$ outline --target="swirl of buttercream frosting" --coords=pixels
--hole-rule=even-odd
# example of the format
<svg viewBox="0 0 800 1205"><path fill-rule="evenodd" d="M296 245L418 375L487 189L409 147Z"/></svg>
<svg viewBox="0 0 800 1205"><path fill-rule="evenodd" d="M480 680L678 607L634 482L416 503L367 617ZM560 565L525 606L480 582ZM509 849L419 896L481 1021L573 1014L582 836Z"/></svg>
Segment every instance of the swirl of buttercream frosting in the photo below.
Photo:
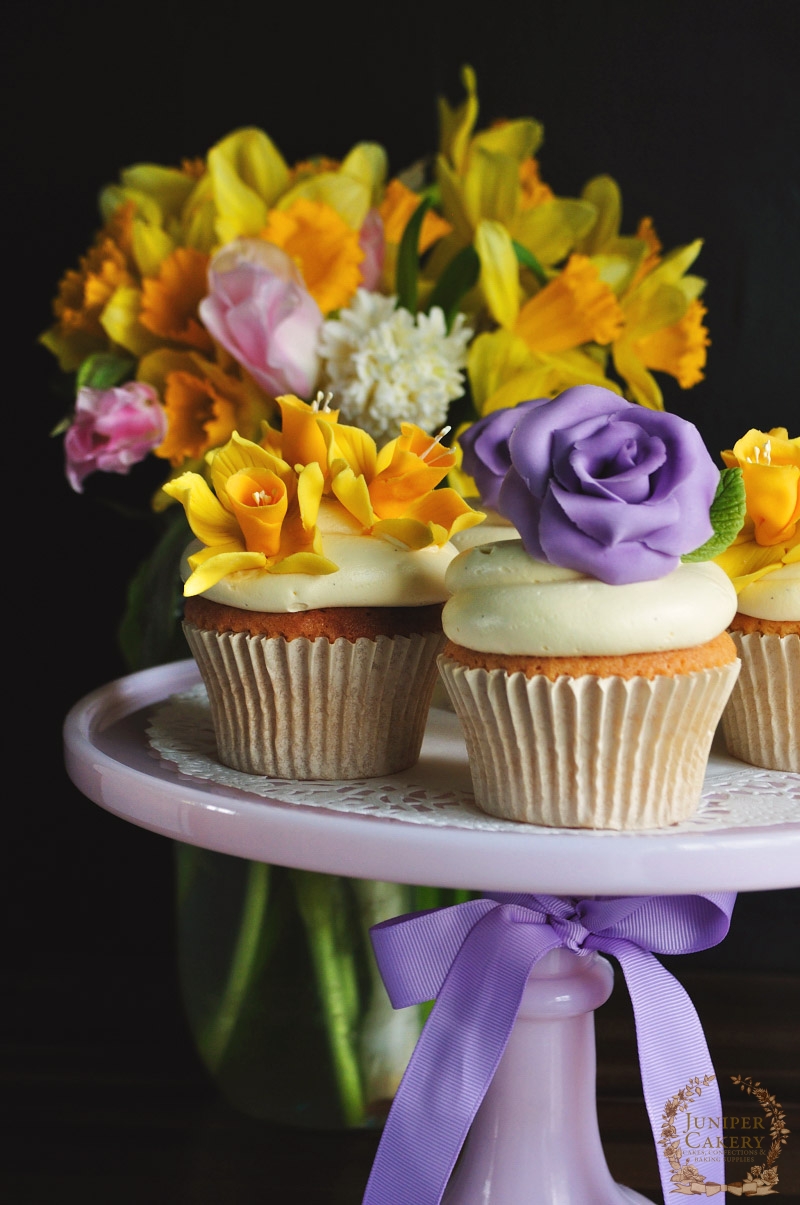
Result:
<svg viewBox="0 0 800 1205"><path fill-rule="evenodd" d="M573 656L618 655L693 647L714 638L726 629L737 609L735 590L726 574L712 562L682 564L662 578L614 586L574 571L536 560L525 551L521 540L508 540L461 551L451 564L445 578L450 597L443 610L444 633L454 642L478 651L527 656Z"/></svg>
<svg viewBox="0 0 800 1205"><path fill-rule="evenodd" d="M764 575L744 588L738 596L737 607L738 611L753 618L759 619L783 621L800 621L800 562L784 564Z"/></svg>

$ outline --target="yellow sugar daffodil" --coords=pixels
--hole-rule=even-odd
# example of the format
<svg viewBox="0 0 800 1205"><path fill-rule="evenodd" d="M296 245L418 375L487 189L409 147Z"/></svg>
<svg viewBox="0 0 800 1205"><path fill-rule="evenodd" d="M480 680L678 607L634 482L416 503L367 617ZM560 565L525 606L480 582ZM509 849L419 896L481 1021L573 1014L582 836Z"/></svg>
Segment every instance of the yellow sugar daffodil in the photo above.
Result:
<svg viewBox="0 0 800 1205"><path fill-rule="evenodd" d="M800 437L789 438L787 428L773 428L767 433L752 428L729 450L722 452L722 459L727 467L738 467L742 470L746 500L746 530L759 545L768 546L794 540L800 523Z"/></svg>
<svg viewBox="0 0 800 1205"><path fill-rule="evenodd" d="M183 587L186 596L202 593L230 574L256 570L278 573L335 573L337 566L322 554L321 539L316 526L323 489L323 475L316 462L296 470L278 457L234 432L228 443L207 456L212 489L203 476L189 471L163 486L164 491L183 505L190 528L205 547L188 558L192 572Z"/></svg>
<svg viewBox="0 0 800 1205"><path fill-rule="evenodd" d="M789 438L787 428L774 428L767 432L751 429L731 449L722 452L723 461L727 468L737 467L741 469L745 488L746 514L744 525L734 541L716 560L731 578L738 593L750 583L788 563L797 563L800 558L800 437Z"/></svg>
<svg viewBox="0 0 800 1205"><path fill-rule="evenodd" d="M276 399L281 415L280 433L268 427L261 441L262 446L278 450L281 457L292 466L318 464L325 477L328 467L328 449L321 424L338 424L339 411L329 409L330 395L319 394L313 403L306 403L294 395L283 395Z"/></svg>
<svg viewBox="0 0 800 1205"><path fill-rule="evenodd" d="M469 507L458 492L451 488L436 488L455 464L455 453L413 424L402 424L400 435L378 451L369 436L359 429L328 425L323 429L329 448L332 493L365 530L375 536L393 541L413 551L434 543L440 547L456 532L482 522L483 515Z"/></svg>

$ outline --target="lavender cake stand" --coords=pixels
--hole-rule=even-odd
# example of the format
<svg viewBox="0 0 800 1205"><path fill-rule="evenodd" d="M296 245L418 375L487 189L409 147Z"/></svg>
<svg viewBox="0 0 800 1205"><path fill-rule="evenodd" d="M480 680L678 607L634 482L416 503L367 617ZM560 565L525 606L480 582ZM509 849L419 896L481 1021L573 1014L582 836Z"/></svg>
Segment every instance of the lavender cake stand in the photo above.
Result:
<svg viewBox="0 0 800 1205"><path fill-rule="evenodd" d="M570 895L694 894L698 892L770 890L800 886L800 776L755 769L713 750L698 816L670 830L618 833L539 829L485 817L474 805L464 743L454 714L432 709L419 764L403 774L357 783L303 783L262 779L229 770L217 764L208 706L194 661L183 661L118 679L85 697L70 710L64 725L65 762L72 781L93 802L132 823L189 844L253 860L350 877L468 889ZM629 1205L647 1199L612 1180L601 1145L596 1112L594 1012L611 994L612 965L599 955L579 958L569 950L554 950L537 963L526 987L519 1016L443 1200L447 1205Z"/></svg>

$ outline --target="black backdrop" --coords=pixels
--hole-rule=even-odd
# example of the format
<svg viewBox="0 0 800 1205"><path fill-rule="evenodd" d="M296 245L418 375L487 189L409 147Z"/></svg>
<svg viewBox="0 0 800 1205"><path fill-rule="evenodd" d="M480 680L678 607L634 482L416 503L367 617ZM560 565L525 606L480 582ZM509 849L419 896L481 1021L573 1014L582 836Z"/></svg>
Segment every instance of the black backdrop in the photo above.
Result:
<svg viewBox="0 0 800 1205"><path fill-rule="evenodd" d="M108 816L73 790L62 770L60 724L67 707L86 692L125 671L115 641L126 581L147 546L147 531L118 521L91 497L74 496L64 481L61 442L48 436L64 410L53 389L53 361L35 340L50 319L50 302L62 271L76 263L97 226L96 192L124 166L144 159L166 164L204 153L215 140L241 124L265 128L289 160L317 152L340 156L358 139L374 139L386 145L393 171L436 146L436 95L460 101L459 67L469 61L477 70L482 124L500 116L533 115L545 124L541 174L560 193L574 195L593 174L609 172L622 186L625 230L650 214L667 249L700 236L706 241L694 269L705 277L711 344L706 380L689 393L666 386L667 407L695 420L714 454L750 426L789 425L797 433L800 248L799 98L792 0L614 2L492 0L474 10L449 2L303 5L152 3L117 8L88 1L8 4L3 16L3 171L5 302L1 328L4 409L14 437L3 445L14 485L6 497L7 518L5 691L12 739L6 743L6 814L11 820L9 898L14 966L31 983L45 961L169 968L173 953L170 843ZM791 914L799 893L781 891L742 899L734 919L750 957L780 968L796 967ZM737 942L707 957L738 963L742 946Z"/></svg>

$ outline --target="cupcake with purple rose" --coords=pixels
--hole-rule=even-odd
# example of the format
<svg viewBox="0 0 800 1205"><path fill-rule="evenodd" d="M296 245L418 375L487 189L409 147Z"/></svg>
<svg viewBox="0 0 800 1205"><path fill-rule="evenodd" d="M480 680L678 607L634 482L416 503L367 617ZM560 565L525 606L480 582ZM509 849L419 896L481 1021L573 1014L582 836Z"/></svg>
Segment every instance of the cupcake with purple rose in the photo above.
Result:
<svg viewBox="0 0 800 1205"><path fill-rule="evenodd" d="M735 647L726 630L737 608L731 580L712 560L733 540L744 518L743 488L739 469L717 470L695 426L672 414L648 410L598 386L578 386L552 399L536 399L482 420L462 438L463 467L518 533L518 537L461 551L447 570L443 625L448 641L438 665L465 734L477 805L490 814L540 825L608 829L657 829L685 819L697 809L714 732L740 669Z"/></svg>

